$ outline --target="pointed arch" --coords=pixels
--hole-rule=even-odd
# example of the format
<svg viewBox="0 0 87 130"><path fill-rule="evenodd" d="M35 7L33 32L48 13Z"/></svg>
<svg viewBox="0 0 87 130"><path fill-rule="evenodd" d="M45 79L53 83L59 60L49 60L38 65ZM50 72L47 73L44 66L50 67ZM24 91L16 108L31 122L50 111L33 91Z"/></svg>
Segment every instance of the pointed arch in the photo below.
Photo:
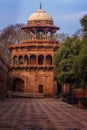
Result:
<svg viewBox="0 0 87 130"><path fill-rule="evenodd" d="M36 33L36 38L39 39L44 39L45 32L44 31L42 28L39 28Z"/></svg>
<svg viewBox="0 0 87 130"><path fill-rule="evenodd" d="M24 57L24 64L28 65L28 56L26 54Z"/></svg>
<svg viewBox="0 0 87 130"><path fill-rule="evenodd" d="M19 65L22 65L23 63L23 56L19 56Z"/></svg>
<svg viewBox="0 0 87 130"><path fill-rule="evenodd" d="M31 55L30 58L30 63L31 65L35 65L36 63L36 56L35 55Z"/></svg>
<svg viewBox="0 0 87 130"><path fill-rule="evenodd" d="M19 78L15 78L13 81L13 91L22 92L24 92L24 81L23 80Z"/></svg>
<svg viewBox="0 0 87 130"><path fill-rule="evenodd" d="M47 55L46 58L46 65L52 65L52 56L51 55Z"/></svg>
<svg viewBox="0 0 87 130"><path fill-rule="evenodd" d="M17 64L18 62L18 58L19 57L15 56L13 58L13 64Z"/></svg>
<svg viewBox="0 0 87 130"><path fill-rule="evenodd" d="M43 55L39 55L38 58L38 63L39 65L43 65L44 63L44 56Z"/></svg>

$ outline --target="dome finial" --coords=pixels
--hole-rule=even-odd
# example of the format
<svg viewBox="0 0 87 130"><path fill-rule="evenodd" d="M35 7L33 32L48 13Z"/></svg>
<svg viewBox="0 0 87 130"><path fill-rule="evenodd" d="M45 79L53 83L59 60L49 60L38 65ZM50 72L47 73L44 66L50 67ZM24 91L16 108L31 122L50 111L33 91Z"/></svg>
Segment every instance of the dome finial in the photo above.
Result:
<svg viewBox="0 0 87 130"><path fill-rule="evenodd" d="M40 9L42 9L42 6L40 1Z"/></svg>

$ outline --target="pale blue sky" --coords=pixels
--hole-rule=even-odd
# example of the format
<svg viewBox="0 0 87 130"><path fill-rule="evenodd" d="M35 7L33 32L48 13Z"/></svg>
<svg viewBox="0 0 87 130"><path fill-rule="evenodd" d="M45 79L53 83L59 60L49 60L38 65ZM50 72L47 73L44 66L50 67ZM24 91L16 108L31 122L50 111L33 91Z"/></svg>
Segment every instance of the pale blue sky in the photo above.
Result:
<svg viewBox="0 0 87 130"><path fill-rule="evenodd" d="M44 10L53 17L55 25L59 26L60 27L60 31L58 32L63 32L68 34L72 34L76 32L77 30L81 28L79 21L86 13L87 15L87 0L0 0L0 30L9 25L19 23L23 23L27 24L28 17L34 12L39 9L39 5L41 1L42 5L42 9Z"/></svg>

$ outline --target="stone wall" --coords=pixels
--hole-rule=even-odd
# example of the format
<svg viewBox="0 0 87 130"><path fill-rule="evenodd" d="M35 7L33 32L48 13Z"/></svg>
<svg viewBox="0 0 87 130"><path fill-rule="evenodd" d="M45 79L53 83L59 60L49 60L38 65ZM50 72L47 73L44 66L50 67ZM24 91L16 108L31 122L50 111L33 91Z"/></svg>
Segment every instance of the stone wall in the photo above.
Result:
<svg viewBox="0 0 87 130"><path fill-rule="evenodd" d="M8 67L7 63L6 63L4 58L0 55L0 97L6 96L7 91L8 79Z"/></svg>
<svg viewBox="0 0 87 130"><path fill-rule="evenodd" d="M31 70L25 71L27 70L23 71L25 70L21 70L17 71L12 71L10 72L10 76L12 79L12 87L13 91L18 91L18 90L23 92L24 90L24 92L37 93L43 93L46 97L46 95L49 96L53 96L54 93L53 76L54 78L53 74L54 74L53 70L35 70L37 71L33 70ZM24 82L24 86L23 84ZM15 87L17 88L14 88Z"/></svg>

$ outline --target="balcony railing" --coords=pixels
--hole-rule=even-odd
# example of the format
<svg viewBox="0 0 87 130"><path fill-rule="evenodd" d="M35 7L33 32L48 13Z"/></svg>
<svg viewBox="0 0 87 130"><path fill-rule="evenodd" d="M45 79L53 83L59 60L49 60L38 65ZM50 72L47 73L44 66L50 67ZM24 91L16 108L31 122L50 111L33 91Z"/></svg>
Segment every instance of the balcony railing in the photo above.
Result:
<svg viewBox="0 0 87 130"><path fill-rule="evenodd" d="M24 41L20 44L9 44L8 47L9 48L22 47L23 49L23 47L36 46L54 46L52 47L56 46L60 46L59 42L56 40L51 41L49 40L26 40Z"/></svg>
<svg viewBox="0 0 87 130"><path fill-rule="evenodd" d="M38 65L40 64L34 65L23 65L25 64L21 65L16 65L12 64L11 63L10 68L16 68L14 69L20 68L18 69L25 68L54 68L54 67L53 63L52 65Z"/></svg>

